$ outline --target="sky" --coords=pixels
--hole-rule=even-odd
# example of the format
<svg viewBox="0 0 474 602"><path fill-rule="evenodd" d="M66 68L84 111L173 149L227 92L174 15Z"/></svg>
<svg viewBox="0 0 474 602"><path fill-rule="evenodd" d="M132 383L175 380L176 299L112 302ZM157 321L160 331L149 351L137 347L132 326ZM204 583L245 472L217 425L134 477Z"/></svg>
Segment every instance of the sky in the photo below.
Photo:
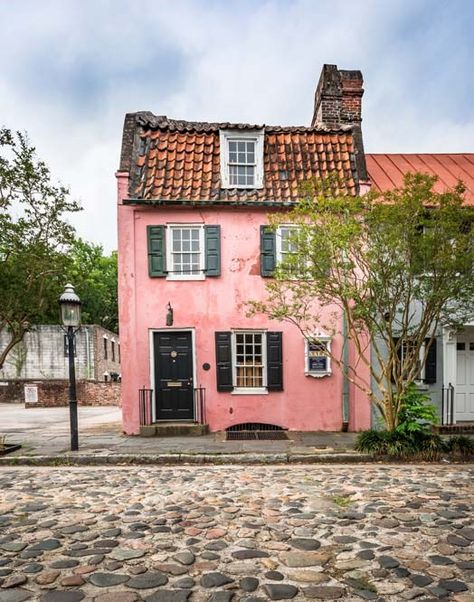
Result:
<svg viewBox="0 0 474 602"><path fill-rule="evenodd" d="M71 196L81 202L84 210L71 219L82 238L104 246L106 253L116 248L116 181L124 113L145 110L179 119L260 123L279 125L310 125L315 89L323 63L337 64L340 69L360 69L364 75L363 130L366 152L473 152L474 130L474 35L474 2L470 0L15 0L0 0L0 126L27 132L40 157L48 164L55 180L69 187Z"/></svg>

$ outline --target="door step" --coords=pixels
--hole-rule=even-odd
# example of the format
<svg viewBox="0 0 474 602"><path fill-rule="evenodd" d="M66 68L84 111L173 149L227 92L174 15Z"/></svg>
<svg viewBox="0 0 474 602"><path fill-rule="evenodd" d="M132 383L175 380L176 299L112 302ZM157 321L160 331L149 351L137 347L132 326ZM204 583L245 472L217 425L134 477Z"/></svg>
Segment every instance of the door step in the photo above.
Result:
<svg viewBox="0 0 474 602"><path fill-rule="evenodd" d="M189 436L194 437L207 435L209 431L207 424L186 423L178 422L166 422L162 423L154 423L150 425L140 427L140 436L147 437L178 437Z"/></svg>
<svg viewBox="0 0 474 602"><path fill-rule="evenodd" d="M474 434L474 422L467 422L465 423L459 423L452 425L441 425L436 427L436 430L441 434Z"/></svg>

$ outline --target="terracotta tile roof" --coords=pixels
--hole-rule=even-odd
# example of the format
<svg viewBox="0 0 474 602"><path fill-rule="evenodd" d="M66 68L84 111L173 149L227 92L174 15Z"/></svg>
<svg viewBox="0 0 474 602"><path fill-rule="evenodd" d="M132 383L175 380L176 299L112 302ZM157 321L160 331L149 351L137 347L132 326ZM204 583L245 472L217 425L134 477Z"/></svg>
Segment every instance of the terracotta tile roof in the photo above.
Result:
<svg viewBox="0 0 474 602"><path fill-rule="evenodd" d="M454 186L461 179L467 188L465 195L467 204L474 204L474 152L465 154L366 154L367 171L374 187L378 190L383 192L403 185L403 176L409 172L421 172L438 176L438 181L435 186L436 191L441 192Z"/></svg>
<svg viewBox="0 0 474 602"><path fill-rule="evenodd" d="M355 164L354 143L350 127L346 126L331 128L317 125L313 127L289 127L243 124L195 122L174 120L145 113L135 114L135 128L133 148L131 152L129 197L134 199L155 200L270 201L294 201L298 199L300 183L313 177L326 177L331 174L336 175L344 188L351 194L356 194L358 182ZM219 130L264 130L264 188L250 190L221 188Z"/></svg>

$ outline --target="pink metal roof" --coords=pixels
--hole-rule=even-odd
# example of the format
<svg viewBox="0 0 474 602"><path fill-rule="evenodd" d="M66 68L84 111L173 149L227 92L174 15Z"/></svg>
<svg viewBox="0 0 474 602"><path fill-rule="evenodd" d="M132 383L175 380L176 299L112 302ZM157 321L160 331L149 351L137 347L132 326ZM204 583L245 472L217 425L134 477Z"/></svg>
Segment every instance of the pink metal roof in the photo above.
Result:
<svg viewBox="0 0 474 602"><path fill-rule="evenodd" d="M465 195L466 203L474 205L474 153L466 153L464 154L366 154L367 169L374 188L383 192L403 185L403 175L408 172L421 172L438 176L438 181L435 187L435 191L442 192L456 184L461 179L467 188Z"/></svg>

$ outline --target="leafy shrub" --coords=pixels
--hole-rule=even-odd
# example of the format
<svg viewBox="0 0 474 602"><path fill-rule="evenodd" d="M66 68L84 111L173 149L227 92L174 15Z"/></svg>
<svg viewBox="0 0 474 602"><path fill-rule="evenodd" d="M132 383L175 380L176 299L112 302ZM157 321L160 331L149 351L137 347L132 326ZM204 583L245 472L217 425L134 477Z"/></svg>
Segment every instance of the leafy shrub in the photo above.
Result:
<svg viewBox="0 0 474 602"><path fill-rule="evenodd" d="M414 383L410 383L401 398L400 410L398 417L398 425L395 430L399 433L408 435L426 432L430 429L432 425L437 423L437 412L436 407L432 404L429 396L418 390Z"/></svg>
<svg viewBox="0 0 474 602"><path fill-rule="evenodd" d="M474 456L474 440L466 436L453 436L448 439L443 439L440 435L426 431L417 432L408 434L396 431L376 430L372 429L359 433L355 445L356 450L364 453L368 453L378 456L387 456L393 458L431 461L438 460L443 453L467 458Z"/></svg>
<svg viewBox="0 0 474 602"><path fill-rule="evenodd" d="M371 429L369 430L363 431L358 434L355 445L355 449L363 453L383 454L386 447L386 441L387 431Z"/></svg>
<svg viewBox="0 0 474 602"><path fill-rule="evenodd" d="M474 439L464 435L455 435L444 441L443 444L444 451L457 455L464 457L468 457L474 455Z"/></svg>

